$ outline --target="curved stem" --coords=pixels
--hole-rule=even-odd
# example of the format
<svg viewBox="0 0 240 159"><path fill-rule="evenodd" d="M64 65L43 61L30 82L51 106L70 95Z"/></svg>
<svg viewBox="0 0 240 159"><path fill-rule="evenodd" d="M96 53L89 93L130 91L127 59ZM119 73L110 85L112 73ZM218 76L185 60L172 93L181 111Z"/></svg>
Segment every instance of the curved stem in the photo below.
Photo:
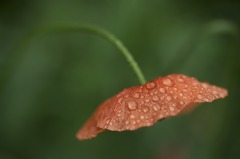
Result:
<svg viewBox="0 0 240 159"><path fill-rule="evenodd" d="M131 54L121 41L114 36L114 35L107 31L101 28L87 24L79 24L77 25L59 25L47 27L45 29L41 29L36 31L35 32L30 34L26 39L21 42L20 48L18 47L17 47L19 52L19 49L24 48L33 40L33 38L47 34L55 32L79 32L79 31L83 32L87 32L96 34L104 38L110 42L120 50L120 52L125 58L128 62L132 68L138 79L141 85L142 84L146 83L146 82L145 78L140 68L135 60Z"/></svg>

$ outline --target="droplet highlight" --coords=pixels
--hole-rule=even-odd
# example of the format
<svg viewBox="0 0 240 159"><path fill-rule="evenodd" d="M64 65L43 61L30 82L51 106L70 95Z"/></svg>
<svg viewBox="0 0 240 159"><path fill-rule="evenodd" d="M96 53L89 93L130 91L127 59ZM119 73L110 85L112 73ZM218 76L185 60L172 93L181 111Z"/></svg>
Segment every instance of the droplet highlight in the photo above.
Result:
<svg viewBox="0 0 240 159"><path fill-rule="evenodd" d="M106 120L106 124L110 124L108 123L112 120L110 118Z"/></svg>
<svg viewBox="0 0 240 159"><path fill-rule="evenodd" d="M122 104L123 102L123 98L119 98L118 101L118 103Z"/></svg>
<svg viewBox="0 0 240 159"><path fill-rule="evenodd" d="M160 88L159 90L161 93L165 93L166 91L164 88Z"/></svg>
<svg viewBox="0 0 240 159"><path fill-rule="evenodd" d="M135 92L133 95L134 98L138 99L140 97L140 93L139 92Z"/></svg>
<svg viewBox="0 0 240 159"><path fill-rule="evenodd" d="M154 111L158 111L160 108L161 107L157 104L155 105L153 105L153 107Z"/></svg>
<svg viewBox="0 0 240 159"><path fill-rule="evenodd" d="M172 80L167 78L168 79L165 79L161 82L166 86L172 86L173 84Z"/></svg>
<svg viewBox="0 0 240 159"><path fill-rule="evenodd" d="M156 87L156 83L154 82L148 82L146 85L147 90L148 89L152 89Z"/></svg>
<svg viewBox="0 0 240 159"><path fill-rule="evenodd" d="M179 83L183 83L184 81L182 78L178 78L177 80Z"/></svg>
<svg viewBox="0 0 240 159"><path fill-rule="evenodd" d="M135 119L135 115L133 114L131 114L130 117L131 119Z"/></svg>
<svg viewBox="0 0 240 159"><path fill-rule="evenodd" d="M136 110L137 108L137 104L138 106L137 102L132 100L133 101L129 101L128 104L128 108L131 110Z"/></svg>
<svg viewBox="0 0 240 159"><path fill-rule="evenodd" d="M176 109L175 108L171 106L170 108L170 112L171 110L172 112Z"/></svg>
<svg viewBox="0 0 240 159"><path fill-rule="evenodd" d="M166 99L167 101L171 101L172 97L171 99L171 96L167 96Z"/></svg>
<svg viewBox="0 0 240 159"><path fill-rule="evenodd" d="M152 100L156 102L159 101L159 97L156 95L155 94L152 98Z"/></svg>
<svg viewBox="0 0 240 159"><path fill-rule="evenodd" d="M198 93L197 97L199 100L203 98L203 96L199 94Z"/></svg>
<svg viewBox="0 0 240 159"><path fill-rule="evenodd" d="M150 110L149 109L148 107L144 107L143 110L144 113L146 113Z"/></svg>

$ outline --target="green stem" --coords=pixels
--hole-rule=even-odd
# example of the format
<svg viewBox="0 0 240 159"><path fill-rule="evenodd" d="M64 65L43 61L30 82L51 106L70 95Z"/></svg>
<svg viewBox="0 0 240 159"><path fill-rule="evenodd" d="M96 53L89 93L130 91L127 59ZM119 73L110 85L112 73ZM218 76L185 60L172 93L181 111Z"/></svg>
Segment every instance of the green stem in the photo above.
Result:
<svg viewBox="0 0 240 159"><path fill-rule="evenodd" d="M135 60L131 54L121 41L114 36L114 35L107 31L101 28L87 24L79 24L77 25L59 25L47 27L45 29L41 29L36 31L35 32L30 34L25 40L21 42L20 48L18 46L16 51L19 51L19 49L24 49L25 47L29 45L29 44L33 39L34 38L38 38L36 37L40 36L55 32L87 32L96 34L104 38L110 42L120 50L120 52L125 58L128 62L132 68L138 79L141 85L142 84L146 83L146 82L145 78L140 68Z"/></svg>

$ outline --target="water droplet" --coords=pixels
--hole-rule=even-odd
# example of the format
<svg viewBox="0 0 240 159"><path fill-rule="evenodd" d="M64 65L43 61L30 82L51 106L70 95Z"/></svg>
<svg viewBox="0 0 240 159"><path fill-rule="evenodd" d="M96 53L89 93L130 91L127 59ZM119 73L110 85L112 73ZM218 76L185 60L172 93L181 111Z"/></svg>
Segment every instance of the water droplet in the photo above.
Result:
<svg viewBox="0 0 240 159"><path fill-rule="evenodd" d="M183 83L184 81L182 78L178 78L177 80L179 83Z"/></svg>
<svg viewBox="0 0 240 159"><path fill-rule="evenodd" d="M164 117L163 114L159 114L158 118L161 119Z"/></svg>
<svg viewBox="0 0 240 159"><path fill-rule="evenodd" d="M117 114L118 117L122 116L120 115L122 114Z"/></svg>
<svg viewBox="0 0 240 159"><path fill-rule="evenodd" d="M145 125L150 126L152 125L152 123L148 123Z"/></svg>
<svg viewBox="0 0 240 159"><path fill-rule="evenodd" d="M183 105L186 103L184 101L180 101L180 104Z"/></svg>
<svg viewBox="0 0 240 159"><path fill-rule="evenodd" d="M150 108L146 107L144 109L143 107L143 112L146 113L150 110L148 109Z"/></svg>
<svg viewBox="0 0 240 159"><path fill-rule="evenodd" d="M140 119L144 120L142 119L145 119L145 117L146 116L142 115L141 114Z"/></svg>
<svg viewBox="0 0 240 159"><path fill-rule="evenodd" d="M175 108L171 106L170 108L170 112L171 110L172 112L176 109Z"/></svg>
<svg viewBox="0 0 240 159"><path fill-rule="evenodd" d="M137 104L138 106L137 102L132 100L133 101L129 101L128 104L128 108L131 110L136 110L137 108Z"/></svg>
<svg viewBox="0 0 240 159"><path fill-rule="evenodd" d="M128 125L129 123L128 119L127 121L126 119L125 124Z"/></svg>
<svg viewBox="0 0 240 159"><path fill-rule="evenodd" d="M106 124L110 124L108 123L112 120L110 118L106 120Z"/></svg>
<svg viewBox="0 0 240 159"><path fill-rule="evenodd" d="M161 96L161 100L164 100L165 98L165 96Z"/></svg>
<svg viewBox="0 0 240 159"><path fill-rule="evenodd" d="M157 102L159 99L160 98L156 95L154 95L152 99L153 101Z"/></svg>
<svg viewBox="0 0 240 159"><path fill-rule="evenodd" d="M204 88L208 88L208 85L206 83L202 83L202 87Z"/></svg>
<svg viewBox="0 0 240 159"><path fill-rule="evenodd" d="M202 99L203 98L202 95L198 94L197 97L198 99Z"/></svg>
<svg viewBox="0 0 240 159"><path fill-rule="evenodd" d="M193 86L197 86L199 84L197 82L193 82L192 84Z"/></svg>
<svg viewBox="0 0 240 159"><path fill-rule="evenodd" d="M166 99L167 101L171 101L172 97L171 99L171 96L167 96Z"/></svg>
<svg viewBox="0 0 240 159"><path fill-rule="evenodd" d="M154 82L148 82L146 85L147 89L152 89L156 87L156 83Z"/></svg>
<svg viewBox="0 0 240 159"><path fill-rule="evenodd" d="M151 101L147 98L147 99L144 100L147 102Z"/></svg>
<svg viewBox="0 0 240 159"><path fill-rule="evenodd" d="M179 93L179 96L183 96L183 93Z"/></svg>
<svg viewBox="0 0 240 159"><path fill-rule="evenodd" d="M161 93L165 93L166 91L164 88L160 88L159 90Z"/></svg>
<svg viewBox="0 0 240 159"><path fill-rule="evenodd" d="M222 92L218 95L222 98L224 98L226 95L226 93L224 92Z"/></svg>
<svg viewBox="0 0 240 159"><path fill-rule="evenodd" d="M162 82L164 85L168 86L172 86L173 84L172 80L171 80L167 78L168 79L164 79Z"/></svg>
<svg viewBox="0 0 240 159"><path fill-rule="evenodd" d="M153 109L156 111L157 111L161 108L160 107L157 103L156 105L153 105Z"/></svg>
<svg viewBox="0 0 240 159"><path fill-rule="evenodd" d="M186 89L181 90L184 92L188 92L188 90Z"/></svg>
<svg viewBox="0 0 240 159"><path fill-rule="evenodd" d="M172 103L172 107L176 107L176 104L174 103Z"/></svg>
<svg viewBox="0 0 240 159"><path fill-rule="evenodd" d="M136 124L136 121L133 120L132 123L135 124Z"/></svg>
<svg viewBox="0 0 240 159"><path fill-rule="evenodd" d="M215 95L219 93L215 90L212 90L212 93Z"/></svg>
<svg viewBox="0 0 240 159"><path fill-rule="evenodd" d="M118 101L118 103L122 104L123 102L123 98L119 98Z"/></svg>
<svg viewBox="0 0 240 159"><path fill-rule="evenodd" d="M130 117L131 119L135 119L135 115L133 114L131 114Z"/></svg>
<svg viewBox="0 0 240 159"><path fill-rule="evenodd" d="M140 97L140 93L139 92L135 92L133 95L134 98L139 98Z"/></svg>
<svg viewBox="0 0 240 159"><path fill-rule="evenodd" d="M112 121L108 124L111 126L113 125Z"/></svg>
<svg viewBox="0 0 240 159"><path fill-rule="evenodd" d="M207 102L211 102L210 101L208 98L205 98L203 99Z"/></svg>

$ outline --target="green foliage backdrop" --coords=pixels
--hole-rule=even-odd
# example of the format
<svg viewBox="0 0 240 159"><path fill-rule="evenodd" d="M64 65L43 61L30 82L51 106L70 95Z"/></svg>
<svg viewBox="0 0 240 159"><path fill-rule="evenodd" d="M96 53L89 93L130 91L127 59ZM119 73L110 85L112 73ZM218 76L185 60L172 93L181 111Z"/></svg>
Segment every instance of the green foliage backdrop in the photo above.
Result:
<svg viewBox="0 0 240 159"><path fill-rule="evenodd" d="M201 1L187 0L114 0L67 0L40 0L2 0L0 4L0 145L0 159L62 159L71 158L94 159L128 159L132 158L145 159L213 159L240 158L239 150L240 140L240 109L239 105L240 71L240 39L239 35L240 17L240 0L205 0ZM127 63L117 49L104 40L96 36L83 33L59 33L33 39L27 47L17 47L28 33L37 28L53 24L77 24L84 22L92 23L107 29L121 39L132 53L138 62L148 80L171 73L181 73L196 77L201 81L206 81L229 89L229 95L226 99L207 104L203 104L192 112L160 122L149 128L144 128L131 132L104 132L94 139L80 142L74 137L77 131L101 102L127 87L138 85L138 81Z"/></svg>

